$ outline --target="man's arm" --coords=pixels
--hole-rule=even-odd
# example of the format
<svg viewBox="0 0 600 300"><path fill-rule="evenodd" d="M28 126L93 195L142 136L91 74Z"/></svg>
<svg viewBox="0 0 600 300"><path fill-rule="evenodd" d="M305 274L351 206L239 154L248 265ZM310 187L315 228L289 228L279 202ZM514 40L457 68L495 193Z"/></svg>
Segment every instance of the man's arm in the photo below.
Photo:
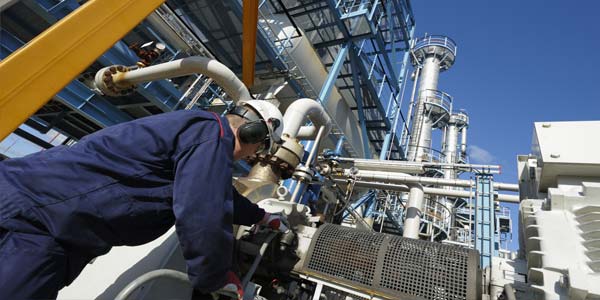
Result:
<svg viewBox="0 0 600 300"><path fill-rule="evenodd" d="M202 292L213 292L226 284L226 272L231 269L231 263L233 244L232 228L233 214L231 160L231 147L226 147L224 139L216 138L190 147L177 154L175 158L175 173L173 203L173 209L176 219L176 229L186 262L189 276L194 288Z"/></svg>
<svg viewBox="0 0 600 300"><path fill-rule="evenodd" d="M250 226L259 222L262 220L266 212L255 204L253 204L250 200L243 196L233 187L232 189L234 210L233 211L233 223L240 225Z"/></svg>

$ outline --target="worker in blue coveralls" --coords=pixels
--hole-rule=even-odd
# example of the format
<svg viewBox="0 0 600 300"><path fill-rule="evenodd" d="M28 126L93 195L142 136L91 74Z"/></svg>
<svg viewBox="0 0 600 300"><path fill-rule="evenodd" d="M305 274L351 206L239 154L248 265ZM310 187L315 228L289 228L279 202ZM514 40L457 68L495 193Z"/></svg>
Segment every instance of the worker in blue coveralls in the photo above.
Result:
<svg viewBox="0 0 600 300"><path fill-rule="evenodd" d="M242 294L238 278L232 271L232 223L244 225L261 224L286 231L280 216L268 214L237 192L232 186L232 162L262 151L269 151L280 138L283 124L281 113L275 106L265 101L251 100L234 107L224 118L207 111L178 111L156 115L109 127L87 136L72 146L59 146L21 158L7 160L0 163L0 299L55 299L59 290L72 282L93 258L108 253L112 246L144 244L158 238L174 225L186 260L188 275L196 293L209 293L224 287L232 287Z"/></svg>

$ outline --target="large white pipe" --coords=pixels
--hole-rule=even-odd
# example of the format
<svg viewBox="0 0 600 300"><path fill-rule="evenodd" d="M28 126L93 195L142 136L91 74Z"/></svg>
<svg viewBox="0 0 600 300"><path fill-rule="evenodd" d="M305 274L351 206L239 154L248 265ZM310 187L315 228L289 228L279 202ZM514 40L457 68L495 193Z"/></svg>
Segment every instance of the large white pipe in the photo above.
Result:
<svg viewBox="0 0 600 300"><path fill-rule="evenodd" d="M467 153L467 127L463 127L461 131L461 142L460 147L461 155L464 157L466 157Z"/></svg>
<svg viewBox="0 0 600 300"><path fill-rule="evenodd" d="M458 138L459 131L456 123L452 121L452 117L451 121L446 128L446 133L445 138L443 143L444 145L444 157L445 163L450 164L454 164L456 161L456 154L457 150ZM454 168L444 168L444 178L448 179L457 178Z"/></svg>
<svg viewBox="0 0 600 300"><path fill-rule="evenodd" d="M452 190L435 188L427 187L423 187L423 193L429 195L444 196L466 198L474 198L476 193L468 190ZM371 188L385 190L407 192L411 189L407 185L391 184L374 182L370 182L357 180L353 183L355 187ZM502 202L513 203L520 203L519 195L495 194L495 200ZM343 184L347 183L347 180L335 179L335 183Z"/></svg>
<svg viewBox="0 0 600 300"><path fill-rule="evenodd" d="M349 177L353 177L365 181L372 181L395 184L399 183L402 184L417 184L442 186L465 187L474 187L476 183L472 180L454 179L449 179L426 177L410 176L402 173L377 171L359 170L357 173L355 169L344 169L344 176ZM518 184L514 184L495 182L493 184L494 190L519 191L519 187Z"/></svg>
<svg viewBox="0 0 600 300"><path fill-rule="evenodd" d="M424 205L424 197L423 186L417 184L410 186L410 192L408 200L406 207L406 217L404 223L403 233L403 237L407 238L418 239L420 231L420 221Z"/></svg>
<svg viewBox="0 0 600 300"><path fill-rule="evenodd" d="M250 100L252 98L247 88L239 78L226 66L214 59L197 56L181 59L134 70L116 73L113 78L115 85L120 86L126 86L163 79L185 76L195 74L203 74L211 78L236 102L239 100Z"/></svg>
<svg viewBox="0 0 600 300"><path fill-rule="evenodd" d="M330 132L332 125L332 121L321 104L314 100L307 98L303 98L295 101L288 107L283 117L284 121L283 135L287 135L296 138L300 132L304 135L309 134L314 134L312 127L318 128L322 126L325 127L325 135ZM313 123L312 126L302 126L306 123L307 118Z"/></svg>

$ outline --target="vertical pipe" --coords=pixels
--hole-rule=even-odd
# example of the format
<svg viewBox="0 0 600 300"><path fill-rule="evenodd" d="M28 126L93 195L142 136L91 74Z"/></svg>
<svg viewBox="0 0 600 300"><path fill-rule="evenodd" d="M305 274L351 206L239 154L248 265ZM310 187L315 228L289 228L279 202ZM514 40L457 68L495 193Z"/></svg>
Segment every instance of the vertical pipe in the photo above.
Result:
<svg viewBox="0 0 600 300"><path fill-rule="evenodd" d="M422 213L424 201L424 196L423 187L420 185L414 185L410 187L410 192L407 205L406 214L406 218L404 224L403 237L415 239L419 239L420 223L420 217Z"/></svg>
<svg viewBox="0 0 600 300"><path fill-rule="evenodd" d="M340 156L342 155L344 140L345 140L345 136L341 136L338 141L336 145L335 151L334 152L336 156Z"/></svg>
<svg viewBox="0 0 600 300"><path fill-rule="evenodd" d="M461 131L461 142L460 149L461 155L462 157L466 157L467 153L467 127L463 127Z"/></svg>
<svg viewBox="0 0 600 300"><path fill-rule="evenodd" d="M459 135L457 124L451 121L446 128L446 138L444 151L445 163L451 164L456 163L457 150L458 142L458 133ZM448 179L452 179L456 178L456 173L452 167L447 167L444 171L444 178Z"/></svg>
<svg viewBox="0 0 600 300"><path fill-rule="evenodd" d="M320 126L317 136L314 142L311 146L311 150L307 159L303 166L306 168L310 168L316 158L320 142L325 132L325 126ZM290 199L291 202L296 203L300 203L303 194L308 184L304 182L299 181L294 190Z"/></svg>

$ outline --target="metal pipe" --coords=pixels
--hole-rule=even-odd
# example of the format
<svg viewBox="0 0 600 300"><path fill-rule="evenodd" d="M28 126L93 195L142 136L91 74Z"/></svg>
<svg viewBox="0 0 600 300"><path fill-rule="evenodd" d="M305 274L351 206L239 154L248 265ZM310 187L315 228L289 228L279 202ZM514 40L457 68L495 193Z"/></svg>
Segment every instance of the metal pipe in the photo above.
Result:
<svg viewBox="0 0 600 300"><path fill-rule="evenodd" d="M458 133L459 135L457 124L454 122L452 122L452 115L451 117L451 122L445 127L444 150L444 159L446 164L452 164L456 162L457 151L458 141ZM454 168L444 168L443 170L445 179L453 179L457 177L456 173Z"/></svg>
<svg viewBox="0 0 600 300"><path fill-rule="evenodd" d="M162 79L178 77L194 74L203 74L213 79L218 85L222 87L225 91L234 101L243 100L250 100L252 98L247 88L239 78L226 66L214 59L198 56L194 56L143 68L123 72L119 72L112 77L116 86L127 86ZM99 83L98 86L103 86Z"/></svg>
<svg viewBox="0 0 600 300"><path fill-rule="evenodd" d="M466 157L467 153L467 127L463 127L461 131L461 143L460 147L461 155L464 157Z"/></svg>
<svg viewBox="0 0 600 300"><path fill-rule="evenodd" d="M310 126L304 126L300 127L296 136L297 139L302 140L311 140L315 138L318 132L318 131L317 127L313 125L308 125Z"/></svg>
<svg viewBox="0 0 600 300"><path fill-rule="evenodd" d="M390 161L371 159L361 159L347 158L339 158L338 161L343 162L350 162L352 166L362 170L385 171L390 171L406 173L413 174L423 174L425 171L422 164L420 163L404 161Z"/></svg>
<svg viewBox="0 0 600 300"><path fill-rule="evenodd" d="M430 195L454 197L467 198L475 197L475 193L470 190L452 190L428 187L423 187L424 194ZM411 189L406 185L371 182L356 180L358 181L354 181L355 187L370 188L384 190L407 192ZM495 194L495 200L497 201L509 203L520 203L519 195ZM335 182L339 184L344 184L348 181L340 179L334 179L334 183Z"/></svg>
<svg viewBox="0 0 600 300"><path fill-rule="evenodd" d="M133 293L135 291L143 285L155 279L160 278L170 278L191 285L187 274L179 271L167 269L161 269L157 270L151 271L140 276L128 284L115 298L115 300L125 300L129 298Z"/></svg>
<svg viewBox="0 0 600 300"><path fill-rule="evenodd" d="M314 100L307 98L303 98L295 101L288 107L283 118L284 122L283 134L292 137L296 137L300 131L300 129L305 122L307 117L311 121L315 127L325 126L325 135L330 132L332 125L332 121L321 104Z"/></svg>
<svg viewBox="0 0 600 300"><path fill-rule="evenodd" d="M325 126L320 126L319 130L315 139L313 146L305 163L305 167L309 167L314 163L317 156L319 145L320 147L320 142L325 134L325 130L326 132Z"/></svg>
<svg viewBox="0 0 600 300"><path fill-rule="evenodd" d="M473 180L453 179L446 179L426 177L411 176L403 173L361 170L360 169L357 173L355 169L344 169L344 177L355 177L365 181L374 181L386 183L417 184L461 187L470 187L475 186L475 182ZM493 184L495 190L518 191L520 190L518 184L514 184L495 182Z"/></svg>
<svg viewBox="0 0 600 300"><path fill-rule="evenodd" d="M315 139L307 159L303 165L304 169L308 170L313 163L314 163L317 156L318 151L321 139L325 134L326 126L320 126L317 135L316 139ZM300 203L301 199L300 198L304 191L306 187L306 183L299 181L295 188L291 197L290 201L294 203Z"/></svg>
<svg viewBox="0 0 600 300"><path fill-rule="evenodd" d="M346 136L341 136L337 142L335 149L335 155L339 156L342 155L343 148L345 137Z"/></svg>
<svg viewBox="0 0 600 300"><path fill-rule="evenodd" d="M469 164L462 164L454 163L450 164L441 162L420 162L398 161L387 161L383 164L392 166L390 170L407 173L424 173L423 168L440 167L451 167L468 171L485 170L486 173L494 174L498 174L500 169L499 165ZM353 165L364 170L385 170L386 168L381 169L382 166L381 161L372 159L361 159L346 157L341 157L336 159L341 162L345 162L358 163ZM394 165L398 165L398 169L395 169Z"/></svg>
<svg viewBox="0 0 600 300"><path fill-rule="evenodd" d="M410 187L410 192L407 204L406 213L406 218L404 224L403 237L407 238L418 239L420 231L420 216L421 216L424 204L424 199L423 186L417 184Z"/></svg>

